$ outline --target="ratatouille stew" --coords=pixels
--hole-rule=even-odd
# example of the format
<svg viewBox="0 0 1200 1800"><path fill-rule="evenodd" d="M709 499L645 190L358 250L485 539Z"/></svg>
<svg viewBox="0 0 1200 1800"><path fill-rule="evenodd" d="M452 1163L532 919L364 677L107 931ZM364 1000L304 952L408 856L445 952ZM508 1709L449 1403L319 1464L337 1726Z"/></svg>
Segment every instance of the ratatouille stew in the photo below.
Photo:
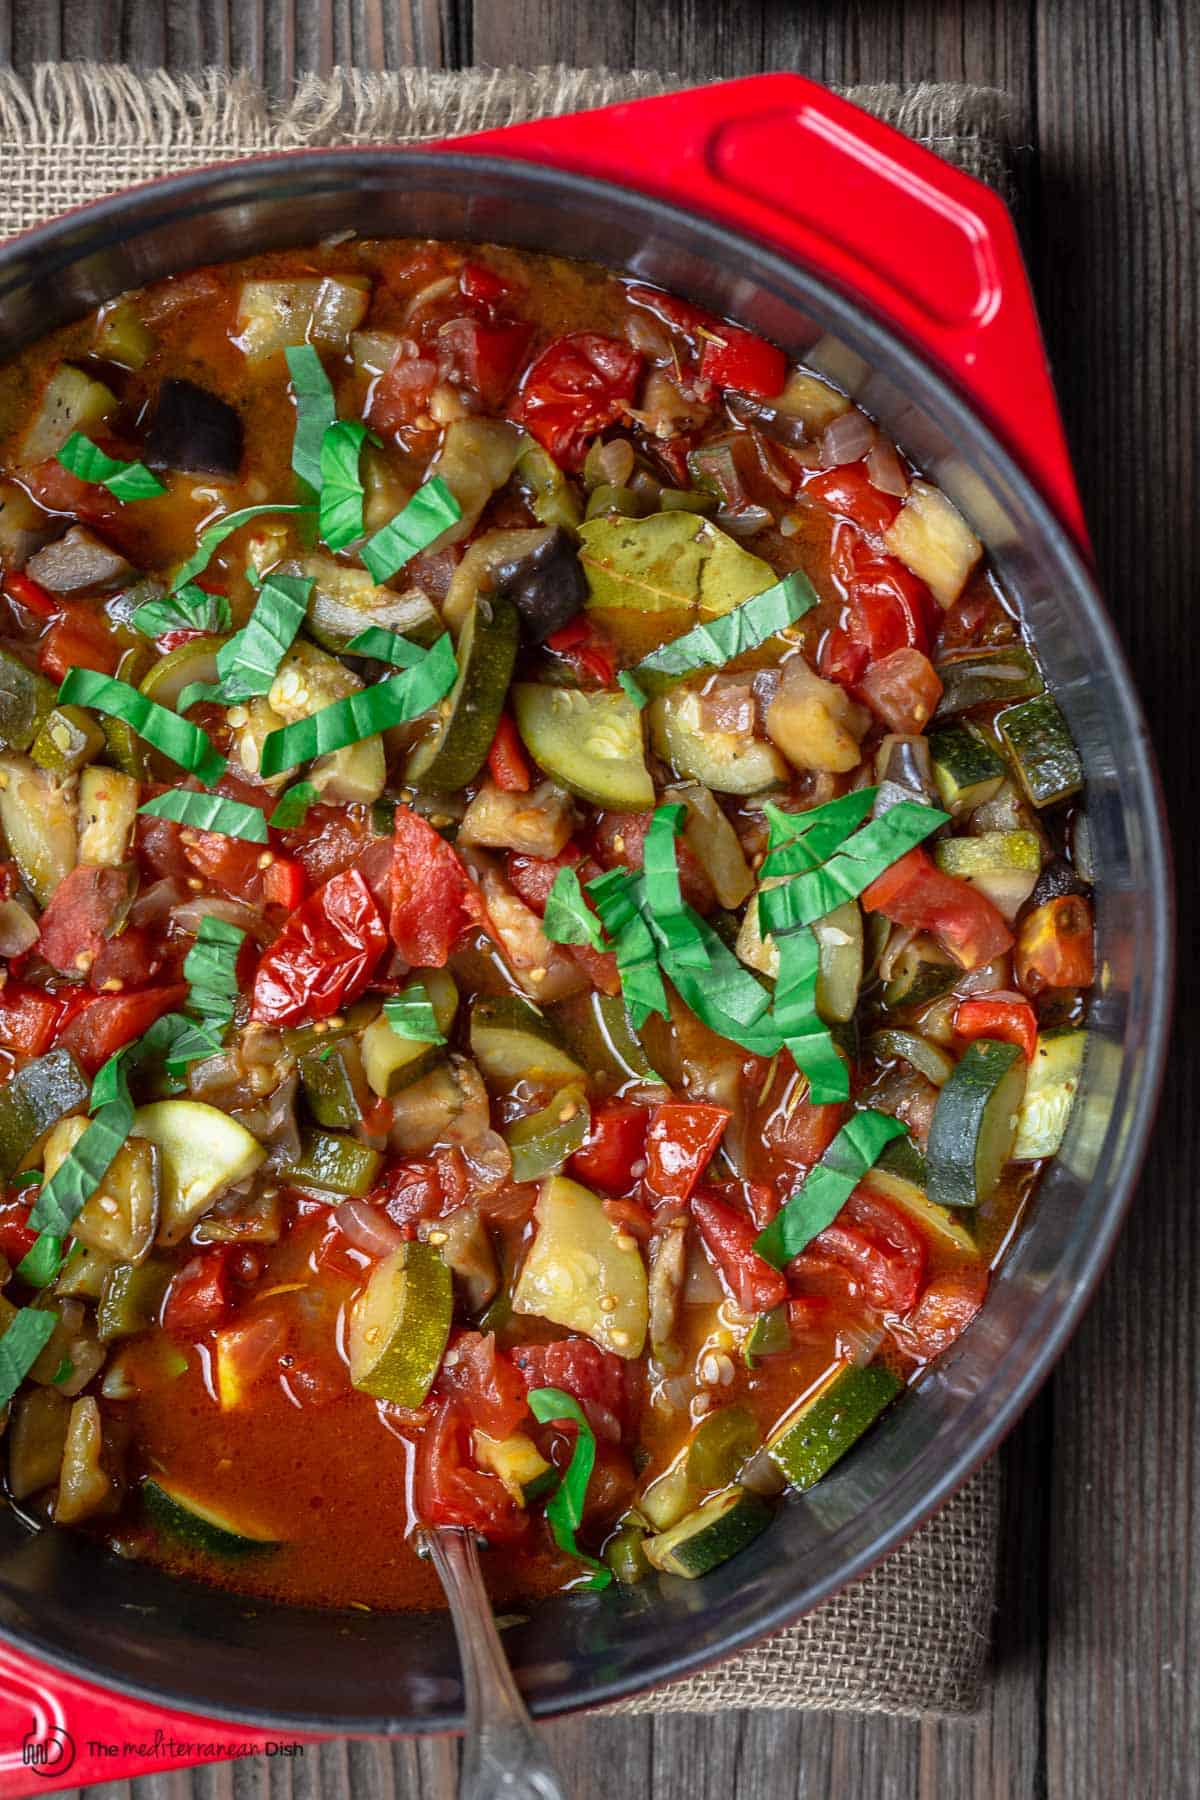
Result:
<svg viewBox="0 0 1200 1800"><path fill-rule="evenodd" d="M184 274L115 300L0 370L0 1383L8 1499L32 1525L82 1526L116 1550L264 1597L375 1608L431 1605L435 1586L412 1546L417 1522L462 1524L484 1538L497 1599L711 1570L768 1526L777 1495L818 1483L915 1375L969 1327L1045 1160L1059 1148L1079 1077L1093 950L1081 765L1063 718L968 522L840 389L826 344L795 368L779 348L670 294L586 265L493 247L353 239Z"/></svg>

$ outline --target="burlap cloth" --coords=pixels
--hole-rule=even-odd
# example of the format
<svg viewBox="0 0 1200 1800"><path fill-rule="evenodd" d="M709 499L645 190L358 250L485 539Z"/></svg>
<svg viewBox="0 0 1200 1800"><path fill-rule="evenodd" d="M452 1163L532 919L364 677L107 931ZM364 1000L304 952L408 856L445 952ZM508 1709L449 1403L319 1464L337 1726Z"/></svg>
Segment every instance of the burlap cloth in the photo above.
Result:
<svg viewBox="0 0 1200 1800"><path fill-rule="evenodd" d="M412 141L497 126L525 118L638 97L682 85L678 78L645 72L566 69L438 72L410 69L386 73L339 70L326 80L306 75L289 103L274 106L249 78L211 70L192 76L91 65L41 65L29 81L0 70L0 234L10 235L74 206L149 178L252 153L315 144ZM999 1529L999 1473L993 1459L935 1517L872 1572L789 1629L695 1677L635 1698L611 1710L634 1712L781 1707L908 1713L969 1711L978 1701L994 1599ZM1009 166L1006 98L993 90L928 85L847 90L849 96L957 163L1006 190Z"/></svg>

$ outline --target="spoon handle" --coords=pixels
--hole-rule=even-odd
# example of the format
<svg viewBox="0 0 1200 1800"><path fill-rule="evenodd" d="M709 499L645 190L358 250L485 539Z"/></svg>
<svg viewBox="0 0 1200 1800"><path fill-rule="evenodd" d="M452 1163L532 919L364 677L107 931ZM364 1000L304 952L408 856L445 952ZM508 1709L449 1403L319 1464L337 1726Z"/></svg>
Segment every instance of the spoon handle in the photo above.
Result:
<svg viewBox="0 0 1200 1800"><path fill-rule="evenodd" d="M450 1606L463 1671L466 1721L458 1800L566 1800L562 1784L520 1696L499 1636L481 1574L474 1537L460 1528L436 1527L423 1532Z"/></svg>

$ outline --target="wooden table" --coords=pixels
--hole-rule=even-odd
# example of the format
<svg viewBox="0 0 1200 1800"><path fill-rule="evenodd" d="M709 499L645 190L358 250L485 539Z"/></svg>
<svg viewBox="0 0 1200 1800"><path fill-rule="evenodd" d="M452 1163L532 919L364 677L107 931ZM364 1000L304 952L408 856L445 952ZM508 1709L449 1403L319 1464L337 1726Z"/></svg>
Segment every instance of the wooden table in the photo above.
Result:
<svg viewBox="0 0 1200 1800"><path fill-rule="evenodd" d="M308 67L568 63L657 68L702 77L790 67L830 82L966 80L1004 87L1017 107L1026 231L1036 287L1106 590L1151 713L1177 822L1183 958L1173 1067L1146 1179L1112 1269L1051 1384L1003 1451L1010 1478L1002 1597L987 1702L977 1719L951 1723L775 1713L560 1723L550 1733L575 1800L750 1800L967 1800L1182 1800L1200 1790L1200 1574L1195 1496L1200 1483L1200 1319L1195 1180L1198 1161L1196 922L1196 729L1200 594L1200 10L1197 0L604 0L13 0L0 0L0 52L24 70L38 58L91 57L184 69L221 61L248 66L279 92ZM437 1743L333 1746L299 1764L257 1763L138 1782L139 1800L294 1792L445 1800L453 1791L456 1747Z"/></svg>

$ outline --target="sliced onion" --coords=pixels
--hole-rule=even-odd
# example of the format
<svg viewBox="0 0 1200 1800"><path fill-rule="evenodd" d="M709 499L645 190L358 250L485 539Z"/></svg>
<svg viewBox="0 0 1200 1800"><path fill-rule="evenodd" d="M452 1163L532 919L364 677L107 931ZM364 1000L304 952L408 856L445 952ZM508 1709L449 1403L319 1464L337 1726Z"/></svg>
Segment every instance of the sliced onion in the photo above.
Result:
<svg viewBox="0 0 1200 1800"><path fill-rule="evenodd" d="M276 1167L295 1162L301 1154L300 1136L296 1113L298 1075L294 1073L276 1087L270 1098L251 1114L242 1114L241 1121L270 1153L269 1162Z"/></svg>
<svg viewBox="0 0 1200 1800"><path fill-rule="evenodd" d="M880 980L887 981L891 978L896 963L903 952L914 940L918 934L917 929L910 927L894 927L879 959L878 972Z"/></svg>
<svg viewBox="0 0 1200 1800"><path fill-rule="evenodd" d="M616 438L600 446L595 453L594 463L601 482L620 487L628 483L633 473L635 461L633 446L628 439Z"/></svg>
<svg viewBox="0 0 1200 1800"><path fill-rule="evenodd" d="M0 902L0 955L7 957L16 957L28 952L37 942L40 934L38 924L18 901L10 899Z"/></svg>
<svg viewBox="0 0 1200 1800"><path fill-rule="evenodd" d="M851 408L830 421L822 432L820 442L820 459L822 468L830 468L859 461L872 449L876 434L874 424L858 408Z"/></svg>
<svg viewBox="0 0 1200 1800"><path fill-rule="evenodd" d="M909 485L908 478L896 448L888 439L879 434L866 457L866 468L870 483L880 491L902 498L907 494Z"/></svg>
<svg viewBox="0 0 1200 1800"><path fill-rule="evenodd" d="M749 504L735 510L719 509L715 515L715 520L722 530L738 538L750 537L773 523L773 516L766 507Z"/></svg>
<svg viewBox="0 0 1200 1800"><path fill-rule="evenodd" d="M956 993L961 996L1007 991L1013 988L1012 962L1010 954L1006 953L994 960L973 970L967 971L957 978L954 985Z"/></svg>
<svg viewBox="0 0 1200 1800"><path fill-rule="evenodd" d="M633 312L625 321L623 332L628 343L651 361L660 364L667 364L673 361L673 348L671 339L665 327L654 319L640 312Z"/></svg>
<svg viewBox="0 0 1200 1800"><path fill-rule="evenodd" d="M512 1155L504 1139L490 1128L472 1141L461 1146L464 1158L474 1179L477 1193L486 1194L501 1188L512 1178Z"/></svg>
<svg viewBox="0 0 1200 1800"><path fill-rule="evenodd" d="M261 937L270 931L265 927L260 913L244 902L208 895L197 895L174 908L171 915L174 923L183 930L194 933L198 930L203 919L207 917L215 918L236 926L257 937Z"/></svg>
<svg viewBox="0 0 1200 1800"><path fill-rule="evenodd" d="M383 1209L362 1200L351 1199L343 1202L335 1209L334 1216L339 1228L353 1246L370 1257L381 1258L399 1248L408 1240Z"/></svg>
<svg viewBox="0 0 1200 1800"><path fill-rule="evenodd" d="M234 1051L226 1051L191 1065L188 1071L188 1090L193 1096L204 1097L237 1086L242 1082L243 1074L240 1059Z"/></svg>
<svg viewBox="0 0 1200 1800"><path fill-rule="evenodd" d="M129 916L131 924L140 925L159 924L166 920L174 908L189 900L188 891L182 882L173 877L165 877L148 886L132 903Z"/></svg>
<svg viewBox="0 0 1200 1800"><path fill-rule="evenodd" d="M738 1473L738 1484L765 1498L771 1498L783 1492L787 1485L786 1479L764 1448L759 1448Z"/></svg>
<svg viewBox="0 0 1200 1800"><path fill-rule="evenodd" d="M726 393L725 400L727 410L738 423L758 430L774 442L788 448L801 448L809 438L805 419L787 411L776 404L746 394Z"/></svg>
<svg viewBox="0 0 1200 1800"><path fill-rule="evenodd" d="M753 734L757 717L757 706L754 692L750 681L734 681L715 678L699 697L697 708L699 723L712 731Z"/></svg>

